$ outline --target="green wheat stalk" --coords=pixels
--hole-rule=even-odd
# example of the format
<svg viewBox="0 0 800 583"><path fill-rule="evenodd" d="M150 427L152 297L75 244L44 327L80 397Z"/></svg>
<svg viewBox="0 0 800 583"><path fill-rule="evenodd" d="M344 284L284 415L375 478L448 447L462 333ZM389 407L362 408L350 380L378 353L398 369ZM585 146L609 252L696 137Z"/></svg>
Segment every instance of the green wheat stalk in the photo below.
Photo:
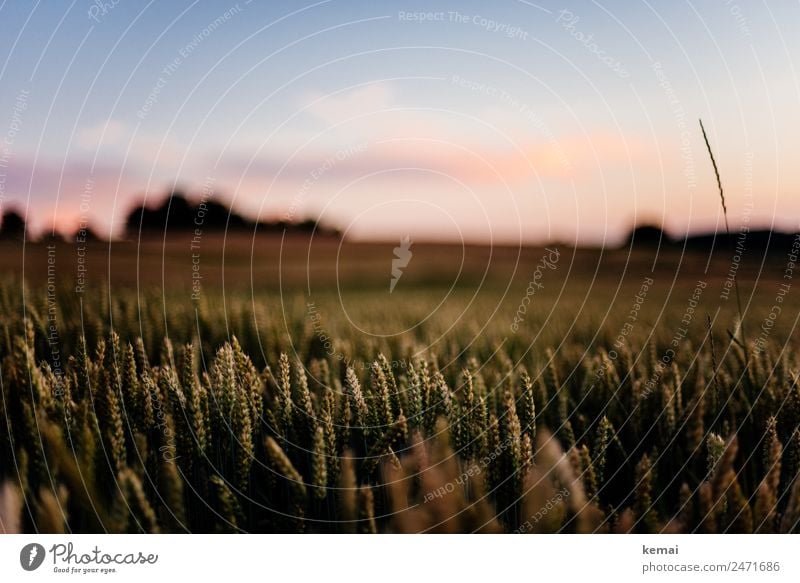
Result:
<svg viewBox="0 0 800 583"><path fill-rule="evenodd" d="M717 183L723 210L726 233L730 242L730 232L725 198L720 175L717 164L710 145L702 120L699 118L699 122L707 150L709 154L715 175ZM744 320L738 281L738 277L734 276L735 291L738 309L741 335L745 349L747 355L744 325Z"/></svg>

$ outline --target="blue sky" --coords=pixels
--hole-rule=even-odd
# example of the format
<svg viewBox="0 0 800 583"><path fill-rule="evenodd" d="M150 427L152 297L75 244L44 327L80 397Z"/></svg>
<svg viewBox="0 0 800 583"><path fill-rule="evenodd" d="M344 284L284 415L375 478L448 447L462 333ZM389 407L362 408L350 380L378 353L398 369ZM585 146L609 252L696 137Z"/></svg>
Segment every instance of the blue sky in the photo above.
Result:
<svg viewBox="0 0 800 583"><path fill-rule="evenodd" d="M597 243L619 241L635 221L662 221L673 234L719 226L720 208L696 118L703 117L718 157L730 202L731 222L798 229L800 175L794 162L800 134L800 85L795 64L800 54L796 32L800 11L798 3L702 2L354 2L77 2L3 3L0 8L0 204L23 209L35 227L71 230L85 217L103 231L116 229L131 206L146 197L151 202L175 186L196 194L206 187L251 215L303 218L310 215L342 226L352 238L417 238L506 242L560 240Z"/></svg>

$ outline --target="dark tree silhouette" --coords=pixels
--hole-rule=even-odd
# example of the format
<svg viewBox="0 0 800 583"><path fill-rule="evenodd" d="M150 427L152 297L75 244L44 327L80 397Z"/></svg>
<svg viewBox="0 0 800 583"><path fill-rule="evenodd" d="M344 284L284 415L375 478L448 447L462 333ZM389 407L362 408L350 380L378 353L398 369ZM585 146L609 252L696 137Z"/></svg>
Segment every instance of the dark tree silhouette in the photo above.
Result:
<svg viewBox="0 0 800 583"><path fill-rule="evenodd" d="M207 200L196 203L190 202L183 193L175 192L170 195L157 207L149 208L143 205L134 208L128 215L126 221L126 230L129 235L135 235L140 229L145 232L162 231L190 231L198 228L211 231L228 229L237 230L248 227L252 228L254 224L248 221L222 204L212 200Z"/></svg>
<svg viewBox="0 0 800 583"><path fill-rule="evenodd" d="M3 213L2 220L0 223L0 238L6 240L21 240L24 238L26 230L26 222L22 215L21 215L14 210L8 210Z"/></svg>
<svg viewBox="0 0 800 583"><path fill-rule="evenodd" d="M660 228L652 225L643 225L635 228L626 240L625 247L631 247L635 248L642 247L655 247L659 245L663 246L670 245L672 241L668 235Z"/></svg>
<svg viewBox="0 0 800 583"><path fill-rule="evenodd" d="M337 231L321 228L315 220L305 220L298 223L280 222L256 222L248 219L234 211L228 206L209 197L197 202L190 201L182 192L174 192L166 197L158 206L151 207L140 205L131 210L126 219L125 227L128 237L137 237L140 231L150 233L172 233L189 232L199 229L205 232L220 232L224 231L235 232L281 233L286 231L310 233L316 228L319 235L338 235Z"/></svg>
<svg viewBox="0 0 800 583"><path fill-rule="evenodd" d="M92 243L105 241L90 225L75 231L73 235L70 236L69 240L78 243Z"/></svg>
<svg viewBox="0 0 800 583"><path fill-rule="evenodd" d="M65 242L65 238L62 233L56 230L49 229L42 233L39 237L38 241L42 243L52 244L61 243Z"/></svg>

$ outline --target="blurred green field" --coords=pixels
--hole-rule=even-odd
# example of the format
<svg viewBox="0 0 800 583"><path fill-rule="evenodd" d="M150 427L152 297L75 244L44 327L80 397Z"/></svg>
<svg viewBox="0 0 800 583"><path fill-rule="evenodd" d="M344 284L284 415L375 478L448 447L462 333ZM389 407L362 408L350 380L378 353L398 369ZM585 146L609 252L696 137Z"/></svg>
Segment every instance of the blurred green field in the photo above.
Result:
<svg viewBox="0 0 800 583"><path fill-rule="evenodd" d="M586 249L551 244L550 248L468 247L417 244L393 291L389 291L394 246L322 240L241 237L205 239L196 251L182 237L144 243L92 243L82 257L71 244L1 244L5 283L0 287L2 408L0 415L0 474L5 482L3 496L17 501L19 516L3 521L25 531L485 532L797 532L800 515L800 400L797 322L800 297L792 288L785 255L745 256L737 271L745 318L741 328L734 292L723 298L732 254Z"/></svg>

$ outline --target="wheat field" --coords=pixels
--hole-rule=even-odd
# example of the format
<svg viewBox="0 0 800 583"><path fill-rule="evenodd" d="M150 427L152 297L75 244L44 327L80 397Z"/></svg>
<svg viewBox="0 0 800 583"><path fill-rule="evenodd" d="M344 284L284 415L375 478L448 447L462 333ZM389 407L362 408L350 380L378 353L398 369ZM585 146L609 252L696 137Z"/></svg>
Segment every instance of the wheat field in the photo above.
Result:
<svg viewBox="0 0 800 583"><path fill-rule="evenodd" d="M0 528L7 532L467 532L505 533L702 532L797 532L800 528L800 360L795 329L798 303L787 290L780 301L781 318L770 307L779 295L783 262L761 272L752 289L744 336L731 303L719 307L726 261L703 276L685 260L679 278L667 267L649 271L650 258L611 257L626 264L627 275L615 283L568 267L566 251L557 269L546 269L534 296L529 291L536 263L529 260L511 284L485 283L478 295L467 285L451 289L430 281L402 280L392 295L364 284L345 291L263 291L207 287L199 300L190 302L188 284L162 288L92 285L80 296L70 287L11 279L0 287L0 483Z"/></svg>

